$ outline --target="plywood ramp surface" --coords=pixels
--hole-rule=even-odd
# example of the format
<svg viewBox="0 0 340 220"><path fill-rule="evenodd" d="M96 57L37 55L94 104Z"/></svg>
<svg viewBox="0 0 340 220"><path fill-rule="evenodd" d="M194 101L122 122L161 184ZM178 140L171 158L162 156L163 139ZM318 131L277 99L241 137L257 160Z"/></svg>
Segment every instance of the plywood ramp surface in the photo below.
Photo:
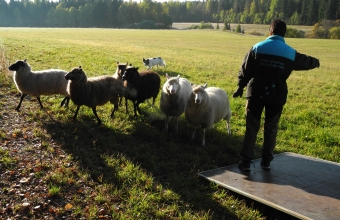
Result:
<svg viewBox="0 0 340 220"><path fill-rule="evenodd" d="M320 220L324 219L331 220L340 220L340 164L313 158L293 153L283 153L277 154L271 164L271 171L263 170L260 165L261 158L254 161L254 167L251 163L251 171L243 171L239 169L237 164L212 170L201 172L198 174L230 190L298 218L303 219L311 219Z"/></svg>

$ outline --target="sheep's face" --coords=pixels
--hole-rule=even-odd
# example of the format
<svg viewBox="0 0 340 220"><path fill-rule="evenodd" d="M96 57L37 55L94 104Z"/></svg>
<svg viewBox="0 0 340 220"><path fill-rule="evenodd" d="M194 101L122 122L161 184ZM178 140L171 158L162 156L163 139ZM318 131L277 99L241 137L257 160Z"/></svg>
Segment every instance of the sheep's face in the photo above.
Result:
<svg viewBox="0 0 340 220"><path fill-rule="evenodd" d="M17 61L13 64L9 66L9 70L12 71L18 71L22 68L28 65L26 62L26 60L19 60Z"/></svg>
<svg viewBox="0 0 340 220"><path fill-rule="evenodd" d="M125 70L123 76L122 74L122 78L125 82L125 80L128 81L132 81L138 74L139 76L138 68L130 66L128 66Z"/></svg>
<svg viewBox="0 0 340 220"><path fill-rule="evenodd" d="M70 71L72 72L70 72L65 75L65 79L68 80L73 80L82 78L85 74L81 68L81 67L77 68L74 68Z"/></svg>
<svg viewBox="0 0 340 220"><path fill-rule="evenodd" d="M128 65L128 62L124 63L121 63L117 62L117 67L116 71L118 75L119 78L122 78L122 74L123 75L125 70ZM132 65L131 63L130 66Z"/></svg>
<svg viewBox="0 0 340 220"><path fill-rule="evenodd" d="M179 86L179 78L175 77L177 78L172 78L167 80L167 85L166 87L169 93L172 94L176 94L177 90L178 92Z"/></svg>
<svg viewBox="0 0 340 220"><path fill-rule="evenodd" d="M194 100L195 104L201 104L205 92L204 87L200 86L195 88L194 87L192 94L192 96Z"/></svg>

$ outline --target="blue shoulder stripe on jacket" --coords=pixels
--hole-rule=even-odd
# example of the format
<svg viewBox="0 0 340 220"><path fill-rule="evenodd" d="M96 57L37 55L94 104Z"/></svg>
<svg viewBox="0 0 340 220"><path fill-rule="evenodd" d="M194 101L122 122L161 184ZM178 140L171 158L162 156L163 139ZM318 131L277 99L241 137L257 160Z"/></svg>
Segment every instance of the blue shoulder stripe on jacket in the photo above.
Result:
<svg viewBox="0 0 340 220"><path fill-rule="evenodd" d="M276 35L272 35L265 40L256 44L253 46L253 50L255 53L262 54L273 55L283 57L289 59L293 61L295 60L295 55L296 51L288 45L285 42L284 38L280 36ZM273 48L277 48L274 51Z"/></svg>

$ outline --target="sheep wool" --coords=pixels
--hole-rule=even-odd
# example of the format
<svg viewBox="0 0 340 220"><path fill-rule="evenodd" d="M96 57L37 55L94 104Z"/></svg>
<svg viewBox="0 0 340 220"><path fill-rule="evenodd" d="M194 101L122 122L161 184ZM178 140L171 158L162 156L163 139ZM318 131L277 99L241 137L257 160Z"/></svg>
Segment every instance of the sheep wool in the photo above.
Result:
<svg viewBox="0 0 340 220"><path fill-rule="evenodd" d="M19 111L24 97L28 95L36 97L39 103L41 108L44 108L41 102L40 97L42 95L52 95L59 94L65 96L64 100L62 101L61 106L65 104L66 108L69 101L69 94L67 91L67 80L65 79L66 71L58 69L53 69L38 71L32 71L30 65L24 60L19 60L9 66L9 70L15 71L13 75L13 79L18 90L22 94L18 105L15 110Z"/></svg>
<svg viewBox="0 0 340 220"><path fill-rule="evenodd" d="M190 82L186 79L179 76L175 77L170 77L166 72L166 77L167 79L163 86L161 94L160 103L160 107L161 111L165 114L166 118L165 119L165 126L164 128L165 132L168 132L168 125L172 116L176 122L175 129L175 133L178 134L178 120L179 116L183 114L185 110L188 98L192 91L192 87Z"/></svg>
<svg viewBox="0 0 340 220"><path fill-rule="evenodd" d="M74 68L64 77L70 81L67 88L71 97L72 101L77 107L75 114L73 117L74 121L76 119L80 106L84 105L92 108L92 110L97 119L99 125L102 123L96 112L96 106L105 104L109 102L113 104L114 108L110 116L113 117L116 110L118 110L118 96L120 95L124 96L129 95L133 96L136 95L136 91L130 89L123 86L123 82L111 76L106 76L106 75L88 78L80 66L79 68Z"/></svg>
<svg viewBox="0 0 340 220"><path fill-rule="evenodd" d="M195 86L187 102L185 113L185 117L188 123L195 127L192 138L194 138L195 134L196 128L201 127L203 132L202 137L202 145L205 146L205 130L213 127L215 124L223 119L226 120L226 124L228 129L228 134L231 135L230 127L231 111L229 101L227 94L223 89L215 87L211 87L207 88L207 83L203 86Z"/></svg>

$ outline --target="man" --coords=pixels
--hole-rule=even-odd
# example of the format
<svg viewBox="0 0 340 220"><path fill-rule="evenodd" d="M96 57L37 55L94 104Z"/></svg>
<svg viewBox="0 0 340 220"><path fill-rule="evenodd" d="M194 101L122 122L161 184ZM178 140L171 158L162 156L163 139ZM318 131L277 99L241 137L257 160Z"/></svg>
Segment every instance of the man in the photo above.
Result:
<svg viewBox="0 0 340 220"><path fill-rule="evenodd" d="M272 22L270 26L270 36L265 40L254 45L246 55L239 71L238 80L238 89L234 92L233 97L242 97L244 87L247 86L246 93L247 102L246 109L246 129L242 149L240 154L242 159L239 163L239 167L243 170L249 171L254 152L257 135L260 127L260 121L262 112L265 108L264 131L264 137L262 153L261 167L266 170L270 170L270 162L274 159L273 152L275 146L279 120L285 103L287 98L288 91L286 81L293 70L307 70L319 67L319 60L315 58L299 53L295 50L285 43L284 37L286 32L286 24L282 20L278 19Z"/></svg>

